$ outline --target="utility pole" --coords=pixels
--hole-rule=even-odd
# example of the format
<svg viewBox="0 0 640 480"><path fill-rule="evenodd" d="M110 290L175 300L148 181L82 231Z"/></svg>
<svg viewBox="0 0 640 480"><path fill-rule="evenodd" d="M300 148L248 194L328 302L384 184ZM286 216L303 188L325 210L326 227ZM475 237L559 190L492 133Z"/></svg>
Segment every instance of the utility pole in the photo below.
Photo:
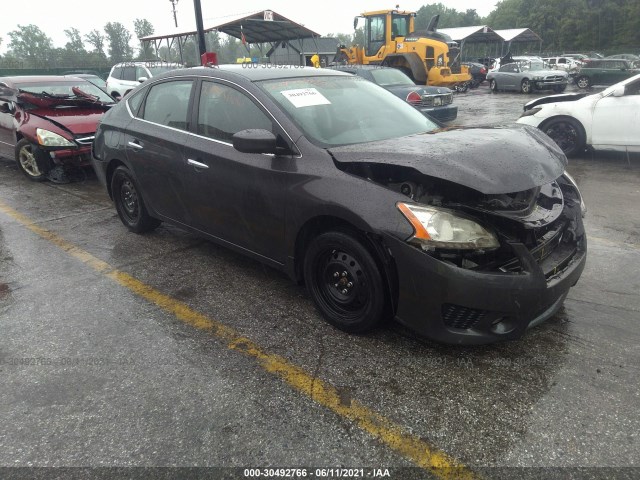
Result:
<svg viewBox="0 0 640 480"><path fill-rule="evenodd" d="M177 19L177 15L176 6L179 0L170 0L171 4L172 4L175 26L178 27Z"/></svg>
<svg viewBox="0 0 640 480"><path fill-rule="evenodd" d="M196 21L197 35L198 39L199 51L201 57L206 51L206 47L204 31L202 13L201 4L200 0L194 0L194 6Z"/></svg>

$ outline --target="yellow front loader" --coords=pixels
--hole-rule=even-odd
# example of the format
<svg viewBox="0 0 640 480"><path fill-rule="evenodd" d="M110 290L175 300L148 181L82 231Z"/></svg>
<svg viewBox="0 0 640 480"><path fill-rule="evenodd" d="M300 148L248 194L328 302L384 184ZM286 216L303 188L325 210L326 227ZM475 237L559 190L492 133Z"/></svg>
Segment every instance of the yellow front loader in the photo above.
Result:
<svg viewBox="0 0 640 480"><path fill-rule="evenodd" d="M364 46L356 45L350 47L340 46L336 58L337 63L376 65L398 68L412 78L416 84L453 87L461 87L471 80L468 68L460 65L458 45L447 36L436 31L439 16L434 16L425 31L414 31L415 12L384 10L364 13L354 19L354 28L357 28L359 18L364 18L365 24L364 28L365 40Z"/></svg>

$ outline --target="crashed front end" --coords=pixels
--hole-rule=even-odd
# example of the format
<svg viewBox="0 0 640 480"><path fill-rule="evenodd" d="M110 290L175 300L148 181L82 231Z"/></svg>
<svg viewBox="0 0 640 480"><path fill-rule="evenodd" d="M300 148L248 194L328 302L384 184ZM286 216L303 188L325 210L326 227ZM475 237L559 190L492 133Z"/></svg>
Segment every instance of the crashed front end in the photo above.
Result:
<svg viewBox="0 0 640 480"><path fill-rule="evenodd" d="M459 218L483 227L493 241L477 248L444 248L435 242L414 237L408 241L417 248L410 249L397 239L388 238L400 276L397 318L417 331L438 340L454 343L483 343L520 337L526 329L542 322L557 312L571 287L578 281L586 261L586 238L582 222L581 200L578 190L568 176L563 175L554 181L533 190L507 195L470 195L462 201L449 199L438 201L437 211L448 211L451 219ZM455 221L443 220L433 231L448 238L455 237ZM433 199L419 199L421 204Z"/></svg>
<svg viewBox="0 0 640 480"><path fill-rule="evenodd" d="M527 329L545 321L559 310L570 288L576 284L585 266L587 243L582 218L585 208L575 182L564 170L567 158L532 130L504 130L493 139L491 130L477 130L477 155L488 154L488 144L511 137L510 150L505 150L503 158L485 159L483 165L474 165L470 157L460 158L445 172L446 161L438 151L434 152L429 163L400 166L361 161L343 164L342 168L398 191L408 198L397 203L398 211L413 228L413 235L402 239L390 231L383 236L398 273L396 318L413 330L430 338L447 343L480 344L519 338ZM527 157L514 160L511 166L505 160L522 146L527 144L528 139L539 141L538 148ZM536 155L547 156L546 162L537 162ZM458 139L458 134L452 132L451 139Z"/></svg>

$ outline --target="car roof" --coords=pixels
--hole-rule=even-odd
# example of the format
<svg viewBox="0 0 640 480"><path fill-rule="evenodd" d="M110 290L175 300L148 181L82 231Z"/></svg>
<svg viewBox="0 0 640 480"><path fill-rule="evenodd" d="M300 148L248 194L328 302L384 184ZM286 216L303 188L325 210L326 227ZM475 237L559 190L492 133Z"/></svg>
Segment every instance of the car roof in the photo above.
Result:
<svg viewBox="0 0 640 480"><path fill-rule="evenodd" d="M25 75L23 76L16 76L0 77L0 81L8 85L17 83L24 84L32 83L53 82L51 83L66 81L70 79L80 80L84 82L85 80L77 76L71 75L66 76L46 75Z"/></svg>
<svg viewBox="0 0 640 480"><path fill-rule="evenodd" d="M177 69L154 76L154 80L167 77L189 75L200 75L223 78L230 76L239 76L251 82L266 80L286 78L299 78L321 76L345 76L352 77L349 73L339 71L332 69L283 65L259 64L249 67L250 64L243 64L239 65L221 65L218 67L198 67L183 69Z"/></svg>

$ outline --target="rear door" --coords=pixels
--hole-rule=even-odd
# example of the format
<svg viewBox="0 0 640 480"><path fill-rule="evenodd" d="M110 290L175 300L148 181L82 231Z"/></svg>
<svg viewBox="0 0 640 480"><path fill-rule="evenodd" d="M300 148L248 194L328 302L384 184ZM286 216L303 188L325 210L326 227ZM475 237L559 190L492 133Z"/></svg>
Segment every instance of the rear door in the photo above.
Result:
<svg viewBox="0 0 640 480"><path fill-rule="evenodd" d="M155 211L163 216L178 222L188 224L190 219L188 204L188 189L185 185L183 177L185 163L184 146L189 138L189 109L194 83L194 79L180 78L155 84L149 90L137 116L129 123L125 136L127 157L147 201Z"/></svg>

